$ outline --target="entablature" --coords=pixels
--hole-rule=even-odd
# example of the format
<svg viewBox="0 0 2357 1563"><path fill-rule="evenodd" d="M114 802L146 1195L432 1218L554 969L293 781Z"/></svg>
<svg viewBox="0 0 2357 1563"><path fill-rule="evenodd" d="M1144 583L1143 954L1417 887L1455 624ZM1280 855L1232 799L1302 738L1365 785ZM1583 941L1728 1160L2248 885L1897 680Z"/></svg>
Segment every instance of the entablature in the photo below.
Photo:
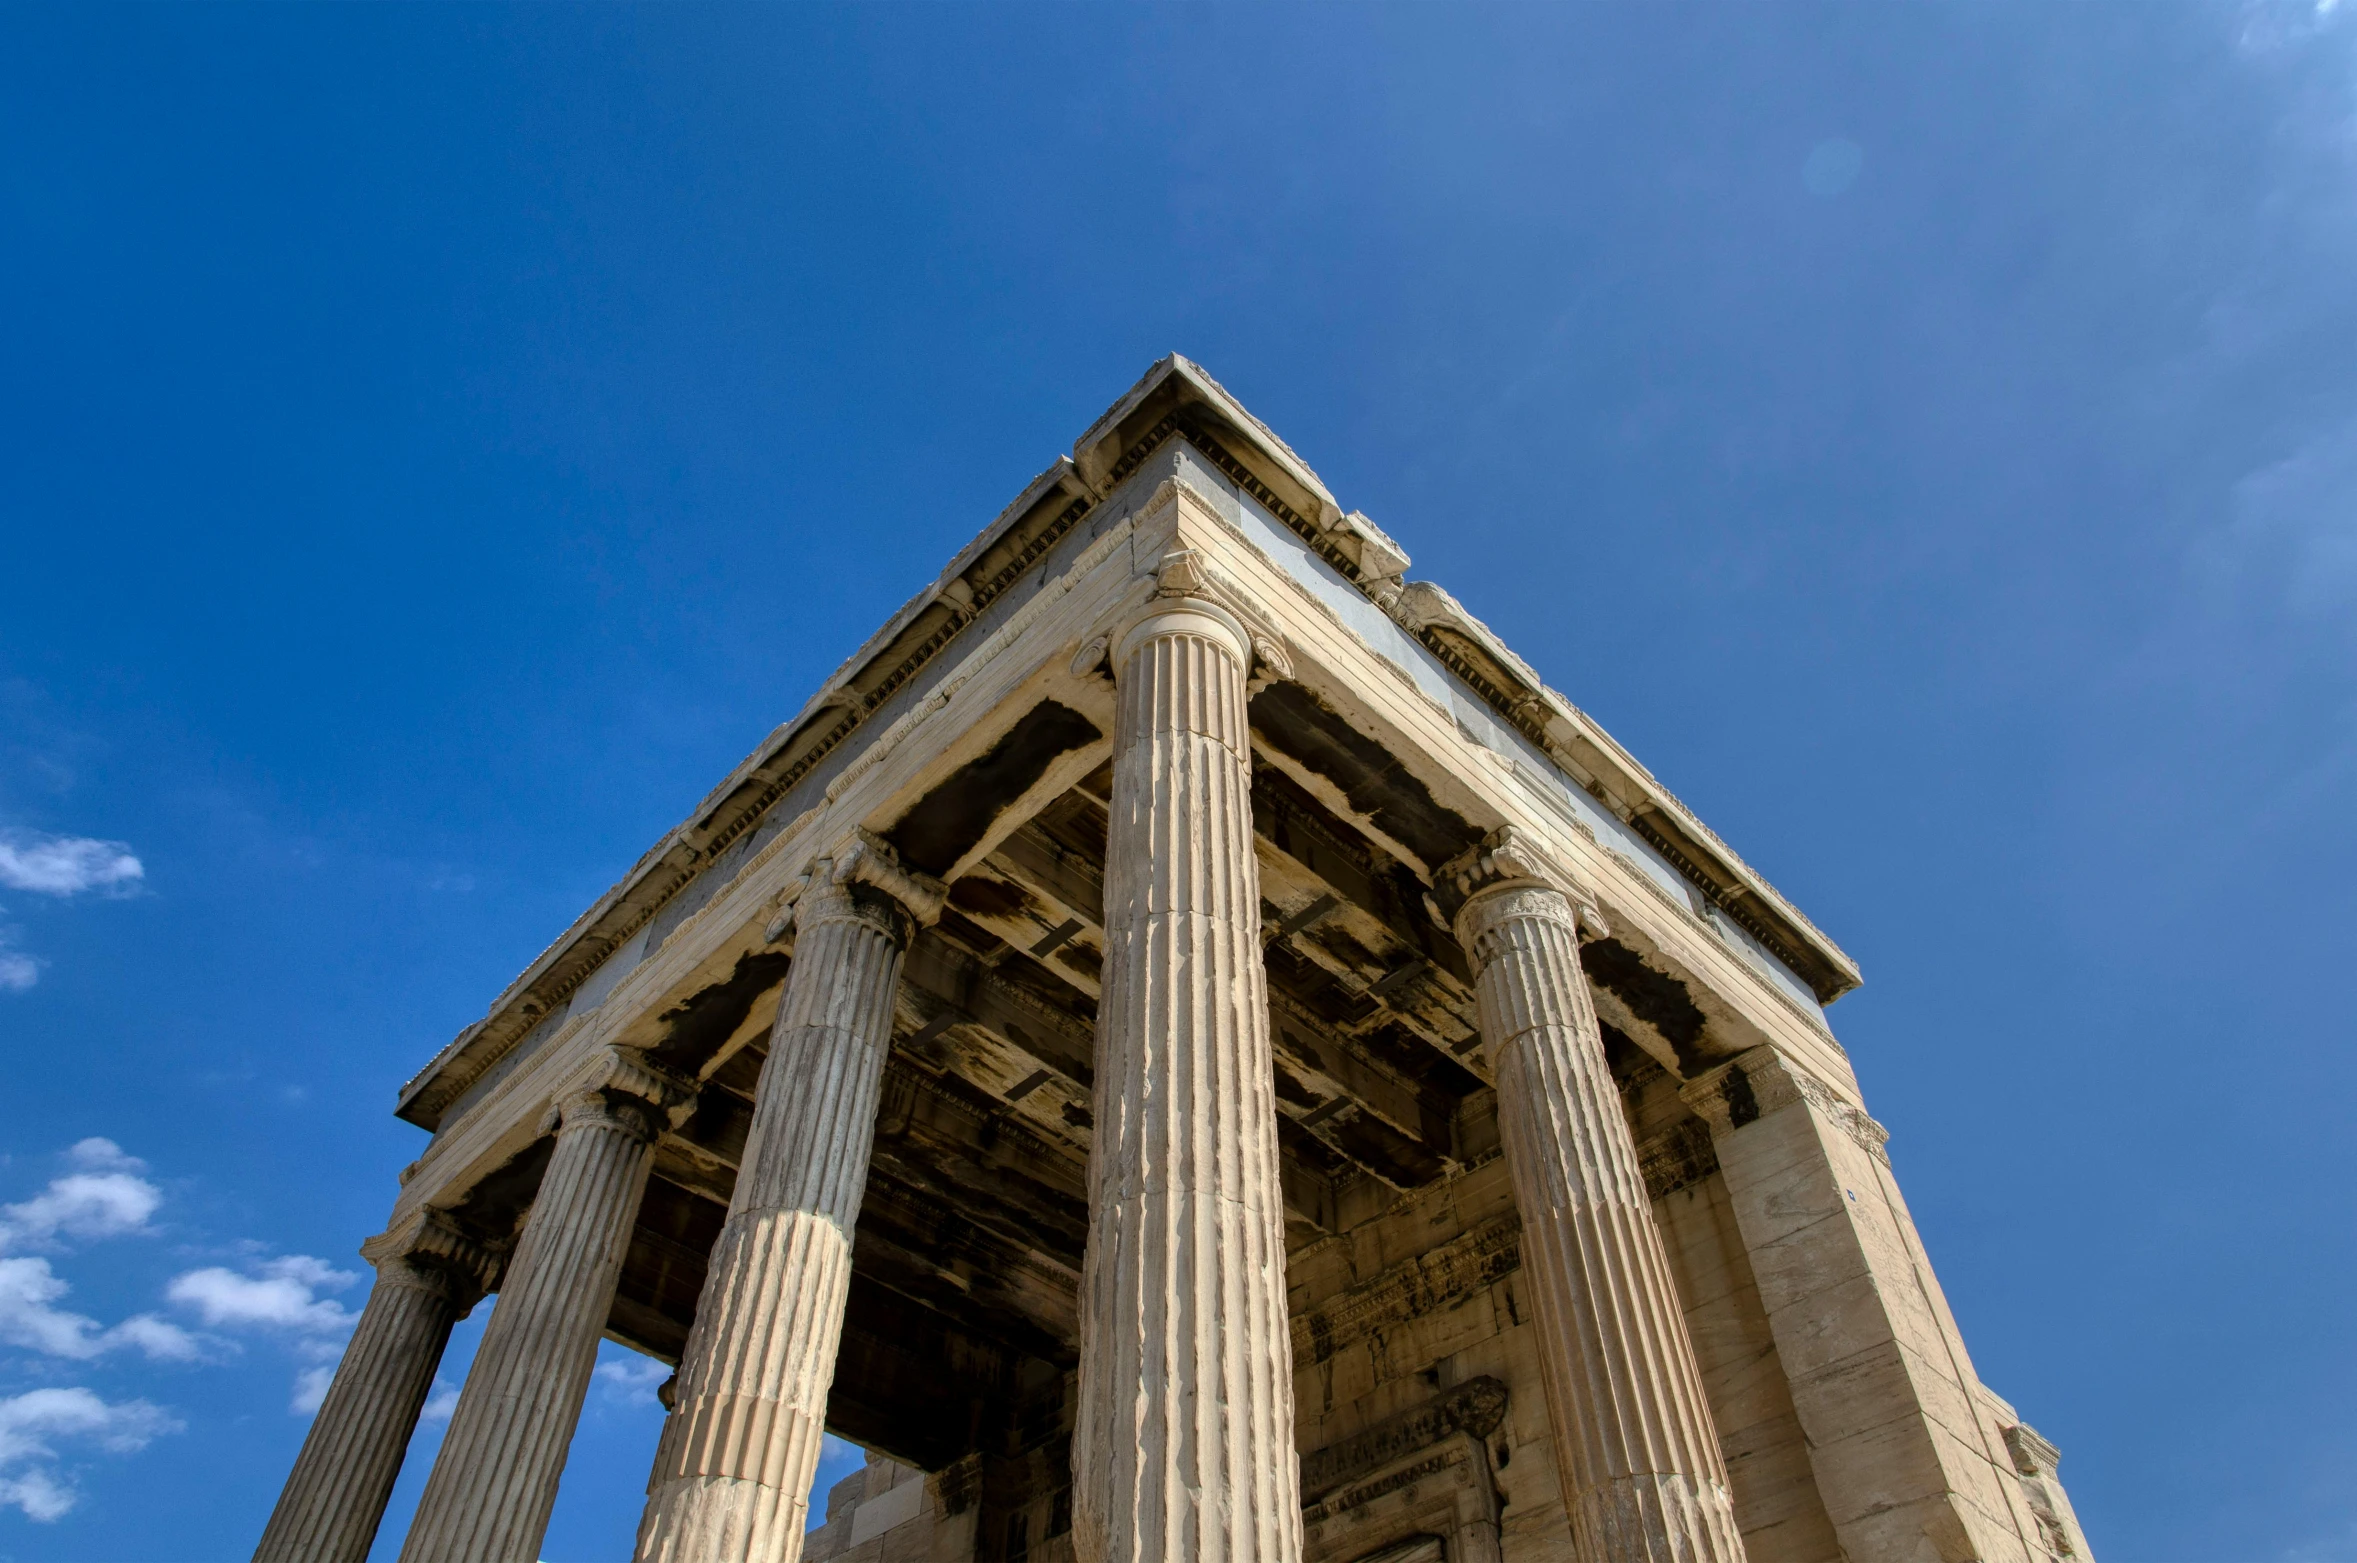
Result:
<svg viewBox="0 0 2357 1563"><path fill-rule="evenodd" d="M1819 1069L1848 1074L1816 1008L1856 981L1855 968L1607 736L1436 586L1402 580L1408 557L1364 516L1343 513L1305 463L1195 366L1175 357L1157 367L846 663L799 715L770 738L403 1090L401 1116L436 1129L498 1097L507 1122L562 1057L609 1040L646 1046L712 987L778 981L783 959L762 938L777 896L818 844L857 828L889 829L942 778L976 763L1049 704L1069 714L1063 744L1032 772L1001 766L998 811L954 859L927 869L953 879L976 867L1097 763L1111 727L1109 685L1064 660L1152 569L1158 548L1183 533L1290 655L1287 673L1254 703L1260 759L1427 877L1446 834L1511 823L1540 832L1596 881L1636 971L1686 983L1698 1022L1647 1014L1647 1004L1599 993L1607 1015L1646 1045L1675 1056L1715 1024L1726 1054L1772 1039L1815 1052ZM1447 822L1355 794L1347 749L1380 752Z"/></svg>

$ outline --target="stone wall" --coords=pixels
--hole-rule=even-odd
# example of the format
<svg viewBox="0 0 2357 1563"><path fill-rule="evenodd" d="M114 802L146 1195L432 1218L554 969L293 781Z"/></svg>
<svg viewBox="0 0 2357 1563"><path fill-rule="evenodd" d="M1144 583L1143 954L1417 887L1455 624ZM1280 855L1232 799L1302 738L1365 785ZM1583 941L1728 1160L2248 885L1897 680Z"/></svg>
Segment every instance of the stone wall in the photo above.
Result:
<svg viewBox="0 0 2357 1563"><path fill-rule="evenodd" d="M1482 1442L1497 1497L1496 1524L1504 1563L1568 1559L1572 1545L1548 1429L1537 1341L1519 1270L1519 1226L1503 1160L1494 1158L1441 1187L1295 1255L1291 1266L1300 1445L1311 1456L1476 1379L1495 1379L1508 1392L1504 1418ZM1806 1449L1707 1135L1659 1069L1640 1066L1625 1089L1660 1227L1729 1465L1737 1518L1753 1563L1838 1563L1841 1555L1811 1477ZM1312 1526L1310 1557L1345 1563L1402 1543L1397 1520L1345 1513ZM1445 1467L1435 1469L1444 1483L1468 1479Z"/></svg>
<svg viewBox="0 0 2357 1563"><path fill-rule="evenodd" d="M974 1557L977 1508L969 1501L960 1501L958 1477L965 1463L933 1476L872 1454L866 1465L834 1484L825 1498L825 1522L807 1532L803 1553L804 1563L967 1563Z"/></svg>
<svg viewBox="0 0 2357 1563"><path fill-rule="evenodd" d="M1504 1160L1493 1151L1462 1174L1294 1252L1287 1272L1308 1563L1569 1563L1574 1549L1549 1432L1536 1331L1520 1266L1520 1227ZM1615 1046L1615 1069L1726 1461L1749 1563L1844 1563L1707 1127L1678 1095L1677 1082L1641 1054ZM877 1457L834 1486L804 1552L808 1563L1071 1563L1071 1542L1042 1497L1025 1533L977 1539L977 1477L965 1461L933 1477ZM2037 1535L2029 1563L2073 1563L2089 1554L2053 1469L2055 1453L1996 1396L1981 1389L1982 1413L2016 1463L2003 1485ZM1467 1124L1466 1143L1496 1145L1488 1125Z"/></svg>

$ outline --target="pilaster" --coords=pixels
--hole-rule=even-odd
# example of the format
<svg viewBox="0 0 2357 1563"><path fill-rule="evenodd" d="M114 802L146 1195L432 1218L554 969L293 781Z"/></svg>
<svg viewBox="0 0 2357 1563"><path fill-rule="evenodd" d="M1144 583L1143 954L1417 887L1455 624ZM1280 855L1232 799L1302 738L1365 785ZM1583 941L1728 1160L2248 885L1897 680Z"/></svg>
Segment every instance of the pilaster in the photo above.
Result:
<svg viewBox="0 0 2357 1563"><path fill-rule="evenodd" d="M1598 915L1570 879L1522 833L1509 826L1442 870L1436 889L1475 970L1479 1024L1496 1082L1502 1138L1523 1224L1522 1261L1541 1337L1541 1360L1557 1459L1578 1552L1590 1563L1743 1563L1724 1461L1579 959L1579 926Z"/></svg>
<svg viewBox="0 0 2357 1563"><path fill-rule="evenodd" d="M423 1210L360 1248L377 1272L374 1286L255 1553L256 1563L365 1563L453 1325L496 1280L499 1256L463 1233L441 1211Z"/></svg>
<svg viewBox="0 0 2357 1563"><path fill-rule="evenodd" d="M1978 1381L1890 1170L1883 1129L1854 1103L1771 1047L1759 1047L1689 1083L1681 1094L1711 1126L1715 1148L1829 1518L1849 1557L1904 1563L2009 1563L2032 1555L2005 1491L2009 1463L1977 1410Z"/></svg>
<svg viewBox="0 0 2357 1563"><path fill-rule="evenodd" d="M916 927L939 916L943 887L900 864L883 843L864 836L805 875L774 933L790 920L799 932L730 1212L715 1247L650 1484L636 1555L646 1563L790 1563L799 1556L843 1320L853 1234L866 1181L901 960Z"/></svg>
<svg viewBox="0 0 2357 1563"><path fill-rule="evenodd" d="M655 1067L633 1049L605 1049L563 1092L555 1109L556 1145L401 1554L402 1563L515 1563L537 1557L612 1300L655 1142L675 1113L693 1101L693 1086Z"/></svg>
<svg viewBox="0 0 2357 1563"><path fill-rule="evenodd" d="M1098 1020L1090 1233L1082 1286L1078 1419L1073 1440L1075 1549L1081 1563L1298 1563L1302 1546L1273 1077L1259 936L1259 887L1251 824L1247 695L1253 636L1233 611L1210 600L1197 556L1180 548L1160 560L1155 597L1109 640L1118 693L1105 900L1106 957Z"/></svg>

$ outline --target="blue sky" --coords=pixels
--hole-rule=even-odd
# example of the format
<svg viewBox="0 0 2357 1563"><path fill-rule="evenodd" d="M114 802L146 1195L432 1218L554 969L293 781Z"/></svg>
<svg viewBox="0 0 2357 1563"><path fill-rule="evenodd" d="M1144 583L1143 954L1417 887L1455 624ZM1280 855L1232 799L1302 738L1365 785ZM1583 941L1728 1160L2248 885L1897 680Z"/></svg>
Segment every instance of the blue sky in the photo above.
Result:
<svg viewBox="0 0 2357 1563"><path fill-rule="evenodd" d="M1983 1375L2054 1441L2096 1550L2112 1563L2357 1561L2351 1033L2357 762L2357 3L2081 5L8 10L0 66L0 1048L0 1560L235 1559L247 1555L305 1427L300 1402L365 1294L355 1256L423 1137L389 1115L396 1087L1156 356L1195 356L1680 794L1859 959L1867 984L1833 1009ZM647 1378L616 1355L595 1388L545 1555L557 1563L623 1554L656 1421ZM437 1433L428 1425L387 1525L396 1539Z"/></svg>

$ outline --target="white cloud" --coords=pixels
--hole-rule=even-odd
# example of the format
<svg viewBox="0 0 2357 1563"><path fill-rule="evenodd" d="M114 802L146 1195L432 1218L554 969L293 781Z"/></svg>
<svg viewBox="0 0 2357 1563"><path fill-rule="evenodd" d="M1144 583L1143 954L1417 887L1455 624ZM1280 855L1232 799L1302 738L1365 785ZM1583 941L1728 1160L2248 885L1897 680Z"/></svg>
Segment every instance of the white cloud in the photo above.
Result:
<svg viewBox="0 0 2357 1563"><path fill-rule="evenodd" d="M199 1340L179 1327L152 1315L140 1314L110 1329L102 1329L95 1319L54 1306L71 1291L68 1283L54 1275L46 1258L0 1258L0 1342L55 1357L84 1361L118 1349L137 1349L153 1360L189 1361L201 1355Z"/></svg>
<svg viewBox="0 0 2357 1563"><path fill-rule="evenodd" d="M10 1248L148 1232L147 1221L161 1203L161 1189L141 1176L145 1165L108 1139L89 1137L64 1153L70 1169L29 1200L0 1207L0 1255ZM91 1318L56 1306L72 1289L42 1257L0 1257L0 1343L66 1359L85 1360L118 1350L137 1350L153 1360L190 1361L202 1355L200 1340L180 1327L149 1313L134 1316L108 1330Z"/></svg>
<svg viewBox="0 0 2357 1563"><path fill-rule="evenodd" d="M104 1338L110 1348L119 1345L138 1349L152 1360L195 1361L203 1355L203 1344L198 1337L176 1325L153 1314L142 1313L126 1319L107 1331Z"/></svg>
<svg viewBox="0 0 2357 1563"><path fill-rule="evenodd" d="M53 1522L71 1510L77 1499L71 1489L60 1484L46 1470L34 1469L15 1477L0 1476L0 1509L15 1507L37 1522Z"/></svg>
<svg viewBox="0 0 2357 1563"><path fill-rule="evenodd" d="M280 1329L303 1334L339 1334L349 1329L354 1317L334 1300L320 1297L317 1292L350 1286L358 1277L311 1256L295 1255L269 1261L255 1274L242 1274L219 1266L184 1273L170 1281L165 1294L172 1301L195 1310L208 1326Z"/></svg>
<svg viewBox="0 0 2357 1563"><path fill-rule="evenodd" d="M64 1238L90 1239L145 1232L147 1220L161 1204L161 1190L139 1175L145 1163L125 1154L114 1142L99 1137L80 1141L66 1153L74 1171L52 1181L42 1192L26 1202L0 1207L0 1250Z"/></svg>
<svg viewBox="0 0 2357 1563"><path fill-rule="evenodd" d="M295 1355L310 1364L298 1373L290 1406L294 1414L307 1416L319 1410L348 1344L344 1339L334 1336L299 1339L294 1346Z"/></svg>
<svg viewBox="0 0 2357 1563"><path fill-rule="evenodd" d="M0 1342L52 1356L84 1359L100 1354L100 1327L94 1319L60 1310L53 1305L70 1291L69 1284L52 1274L48 1260L35 1258L0 1259Z"/></svg>
<svg viewBox="0 0 2357 1563"><path fill-rule="evenodd" d="M84 837L64 837L24 831L0 831L0 887L64 897L95 889L122 891L144 879L144 866L127 844Z"/></svg>
<svg viewBox="0 0 2357 1563"><path fill-rule="evenodd" d="M437 1376L427 1400L421 1412L421 1421L428 1424L445 1422L454 1414L459 1398L459 1389Z"/></svg>
<svg viewBox="0 0 2357 1563"><path fill-rule="evenodd" d="M12 930L0 929L0 992L24 992L35 986L39 980L40 962L33 957L7 948L13 937Z"/></svg>
<svg viewBox="0 0 2357 1563"><path fill-rule="evenodd" d="M143 1160L124 1151L116 1142L104 1137L93 1136L78 1141L64 1153L67 1160L79 1170L87 1172L143 1172L147 1165Z"/></svg>
<svg viewBox="0 0 2357 1563"><path fill-rule="evenodd" d="M187 1272L171 1280L165 1292L169 1300L195 1311L206 1325L218 1328L251 1328L292 1336L292 1350L305 1364L297 1373L289 1408L297 1415L313 1414L324 1400L356 1316L320 1292L349 1286L359 1277L312 1256L296 1255L270 1260L248 1274L217 1266Z"/></svg>
<svg viewBox="0 0 2357 1563"><path fill-rule="evenodd" d="M656 1399L655 1391L673 1372L668 1365L654 1359L634 1358L601 1363L594 1369L594 1377L606 1385L609 1393L624 1403L653 1403Z"/></svg>
<svg viewBox="0 0 2357 1563"><path fill-rule="evenodd" d="M49 1470L38 1466L20 1471L15 1467L56 1458L55 1440L86 1440L111 1453L134 1453L158 1436L182 1430L182 1425L157 1406L142 1400L108 1403L84 1387L38 1389L0 1401L0 1507L16 1507L35 1521L56 1521L72 1508L76 1495Z"/></svg>
<svg viewBox="0 0 2357 1563"><path fill-rule="evenodd" d="M332 1363L305 1368L298 1373L289 1410L298 1415L310 1415L317 1412L332 1384L336 1367Z"/></svg>

